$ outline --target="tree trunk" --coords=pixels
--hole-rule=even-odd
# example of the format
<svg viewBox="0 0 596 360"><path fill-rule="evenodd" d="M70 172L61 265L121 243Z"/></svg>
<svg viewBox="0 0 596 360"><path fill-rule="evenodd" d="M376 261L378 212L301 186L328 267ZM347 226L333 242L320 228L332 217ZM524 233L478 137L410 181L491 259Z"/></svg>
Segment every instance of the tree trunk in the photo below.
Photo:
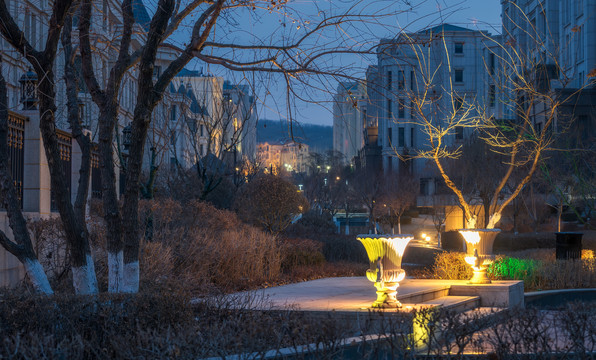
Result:
<svg viewBox="0 0 596 360"><path fill-rule="evenodd" d="M398 215L398 234L401 234L401 215Z"/></svg>
<svg viewBox="0 0 596 360"><path fill-rule="evenodd" d="M349 214L350 213L346 212L346 218L345 231L345 235L349 235L350 234L349 231Z"/></svg>
<svg viewBox="0 0 596 360"><path fill-rule="evenodd" d="M88 263L92 258L85 224L78 221L71 203L71 197L66 184L66 175L63 171L61 162L59 146L56 131L54 114L56 110L55 101L54 75L51 63L36 69L37 75L41 79L38 86L38 92L40 100L40 129L42 134L44 147L51 177L51 185L55 195L54 199L60 214L66 237L69 244L74 276L81 276L77 279L73 279L76 294L83 294L98 293L93 264Z"/></svg>
<svg viewBox="0 0 596 360"><path fill-rule="evenodd" d="M72 15L68 15L65 20L65 25L62 34L62 42L65 60L64 67L64 78L66 86L68 120L72 130L72 134L78 145L82 154L77 191L74 207L75 222L79 225L80 236L86 239L84 241L89 249L86 255L86 263L81 266L77 266L72 269L74 290L78 294L94 294L98 293L98 287L93 258L92 258L88 241L88 230L86 225L87 203L89 184L91 172L91 139L83 130L80 123L78 92L78 80L73 62L74 60L71 44L72 20Z"/></svg>
<svg viewBox="0 0 596 360"><path fill-rule="evenodd" d="M104 217L107 227L108 273L108 291L112 293L116 293L120 291L122 283L124 267L123 260L122 231L121 227L122 223L120 212L116 187L116 177L114 165L113 138L115 127L118 108L118 103L114 96L100 106L99 125L99 147L101 160L100 165L102 184L102 194Z"/></svg>
<svg viewBox="0 0 596 360"><path fill-rule="evenodd" d="M560 232L561 230L561 223L563 208L563 202L562 197L559 201L557 212L557 231Z"/></svg>
<svg viewBox="0 0 596 360"><path fill-rule="evenodd" d="M14 241L9 240L5 233L0 231L0 243L5 249L16 257L22 263L29 278L35 290L41 293L48 294L54 294L49 282L47 276L37 258L32 245L26 221L21 210L20 204L11 174L9 162L8 133L9 126L8 121L7 92L5 79L0 68L0 198L5 209L6 209L10 227L13 233Z"/></svg>

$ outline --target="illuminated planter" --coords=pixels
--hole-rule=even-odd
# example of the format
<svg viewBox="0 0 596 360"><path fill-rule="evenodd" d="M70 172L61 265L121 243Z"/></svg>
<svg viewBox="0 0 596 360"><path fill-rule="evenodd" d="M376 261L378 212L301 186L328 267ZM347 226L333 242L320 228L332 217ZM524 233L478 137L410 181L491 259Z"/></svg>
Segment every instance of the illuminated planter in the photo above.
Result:
<svg viewBox="0 0 596 360"><path fill-rule="evenodd" d="M401 303L396 298L398 283L405 278L405 271L401 268L402 258L406 247L413 236L401 234L397 235L376 235L367 234L356 237L364 246L367 252L370 263L370 268L366 273L368 279L373 282L376 289L377 299L371 306L377 308L401 307Z"/></svg>
<svg viewBox="0 0 596 360"><path fill-rule="evenodd" d="M472 266L474 275L470 281L471 284L489 284L491 282L487 275L487 267L494 261L495 257L493 254L493 244L496 237L500 231L499 229L461 229L459 231L465 239L467 249L466 254L465 261Z"/></svg>

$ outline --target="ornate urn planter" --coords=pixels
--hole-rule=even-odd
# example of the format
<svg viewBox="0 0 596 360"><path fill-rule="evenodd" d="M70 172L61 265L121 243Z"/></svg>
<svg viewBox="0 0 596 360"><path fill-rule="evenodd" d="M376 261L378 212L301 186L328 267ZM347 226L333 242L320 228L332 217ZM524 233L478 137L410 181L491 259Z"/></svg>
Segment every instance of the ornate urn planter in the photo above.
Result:
<svg viewBox="0 0 596 360"><path fill-rule="evenodd" d="M406 247L413 236L404 234L392 235L378 235L367 234L356 237L364 246L367 252L370 263L370 268L366 273L367 278L372 282L377 290L377 299L373 302L372 307L378 308L401 307L401 304L396 298L398 283L405 278L405 271L401 268L402 258Z"/></svg>
<svg viewBox="0 0 596 360"><path fill-rule="evenodd" d="M466 254L465 261L472 266L473 272L473 276L469 283L472 284L490 284L491 282L487 275L487 267L494 261L493 248L494 241L500 230L498 229L461 229L459 231L465 239L467 249Z"/></svg>

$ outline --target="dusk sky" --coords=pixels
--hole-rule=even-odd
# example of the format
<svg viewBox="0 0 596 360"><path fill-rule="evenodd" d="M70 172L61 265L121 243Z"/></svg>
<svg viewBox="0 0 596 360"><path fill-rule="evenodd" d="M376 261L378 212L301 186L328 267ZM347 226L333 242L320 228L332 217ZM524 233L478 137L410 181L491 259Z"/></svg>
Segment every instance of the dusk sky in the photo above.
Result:
<svg viewBox="0 0 596 360"><path fill-rule="evenodd" d="M322 33L313 43L319 49L327 50L337 45L352 48L369 48L383 38L392 38L401 31L415 31L444 22L472 29L486 30L493 34L500 33L500 0L475 0L459 1L453 0L403 1L319 1L291 0L281 13L262 11L256 17L247 11L243 13L236 11L219 23L216 35L219 41L247 44L272 43L278 45L300 36L326 16L348 13L365 15L366 21L343 25L340 32L336 29ZM255 84L258 115L260 119L287 119L289 114L283 77L266 73L232 73L223 69L197 62L188 66L235 82ZM294 88L296 94L309 102L303 101L294 96L290 97L292 118L300 123L332 125L332 97L338 85L338 78L314 76L301 78L300 83ZM376 64L376 57L371 55L336 54L326 57L320 65L326 69L342 67L341 73L357 78L363 78L367 66ZM176 36L181 45L188 40L189 25ZM156 0L144 0L150 12ZM233 59L243 58L241 54L233 53ZM256 58L254 52L244 59Z"/></svg>

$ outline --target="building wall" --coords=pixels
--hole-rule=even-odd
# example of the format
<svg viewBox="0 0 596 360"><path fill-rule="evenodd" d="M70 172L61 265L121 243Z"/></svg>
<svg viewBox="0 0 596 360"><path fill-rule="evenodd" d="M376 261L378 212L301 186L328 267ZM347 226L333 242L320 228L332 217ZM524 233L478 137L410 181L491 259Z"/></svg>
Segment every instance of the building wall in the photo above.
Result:
<svg viewBox="0 0 596 360"><path fill-rule="evenodd" d="M347 162L351 162L354 157L358 155L359 150L364 146L364 130L367 120L367 105L366 88L362 83L348 82L341 82L338 86L334 99L333 110L333 149L343 154Z"/></svg>
<svg viewBox="0 0 596 360"><path fill-rule="evenodd" d="M394 39L382 39L380 43L375 71L369 71L367 81L376 85L377 98L370 97L369 107L377 108L379 144L382 148L383 166L385 172L408 172L417 177L422 178L425 184L434 181L435 175L434 167L430 166L425 159L414 159L405 163L398 158L398 154L406 158L426 149L428 138L419 124L420 111L412 100L426 96L427 101L422 108L422 116L436 124L447 124L454 111L454 104L461 100L465 103L479 102L482 106L488 93L486 83L483 53L489 34L447 24L443 24L433 28L410 34L406 34ZM463 142L469 131L463 128L461 133L450 134L446 139L448 146ZM421 186L421 192L434 187L430 186Z"/></svg>

